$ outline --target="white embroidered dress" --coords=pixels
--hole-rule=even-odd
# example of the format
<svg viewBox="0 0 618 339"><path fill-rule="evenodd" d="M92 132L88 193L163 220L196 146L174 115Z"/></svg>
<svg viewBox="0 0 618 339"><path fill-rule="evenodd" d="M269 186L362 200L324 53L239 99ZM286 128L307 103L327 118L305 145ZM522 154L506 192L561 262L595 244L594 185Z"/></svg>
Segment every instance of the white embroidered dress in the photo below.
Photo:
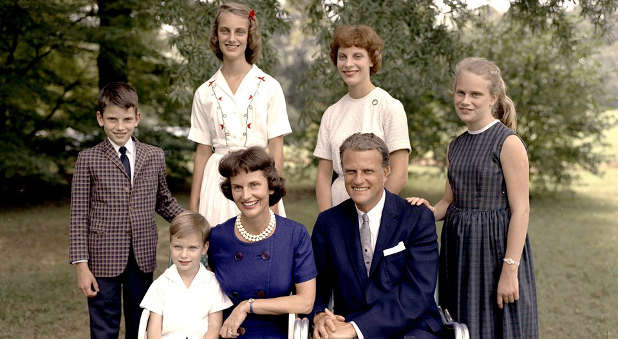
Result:
<svg viewBox="0 0 618 339"><path fill-rule="evenodd" d="M332 161L333 170L339 175L331 186L332 202L333 207L349 198L344 183L342 166L339 151L340 146L346 138L355 133L373 133L384 140L390 153L402 149L411 150L408 131L407 118L404 108L400 101L394 98L387 92L377 87L364 97L356 99L347 94L326 110L322 117L314 156L320 158Z"/></svg>
<svg viewBox="0 0 618 339"><path fill-rule="evenodd" d="M254 146L267 147L268 140L273 138L291 133L283 91L278 81L253 65L250 71L246 74L235 93L232 92L220 69L207 81L196 90L193 101L189 139L195 142L213 146L215 150L205 166L200 194L199 211L208 221L210 225L215 226L234 216L239 215L239 211L233 201L226 199L220 189L220 184L223 179L218 172L218 165L223 156L230 152ZM280 215L285 216L283 204L281 200L278 206Z"/></svg>

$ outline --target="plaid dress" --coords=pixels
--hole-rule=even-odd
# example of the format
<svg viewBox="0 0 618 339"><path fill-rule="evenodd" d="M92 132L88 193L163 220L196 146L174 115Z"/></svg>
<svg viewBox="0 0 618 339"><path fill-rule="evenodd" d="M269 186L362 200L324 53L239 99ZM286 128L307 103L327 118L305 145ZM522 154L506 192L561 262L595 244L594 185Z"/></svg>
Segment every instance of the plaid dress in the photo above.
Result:
<svg viewBox="0 0 618 339"><path fill-rule="evenodd" d="M505 181L500 162L500 154L505 138L516 133L499 122L479 134L463 133L450 144L448 155L449 162L448 177L453 194L453 201L447 210L442 231L439 273L439 304L448 309L456 320L467 324L472 338L538 338L537 303L534 270L529 241L526 237L518 273L520 298L518 302L505 304L502 310L498 309L496 293L506 248L510 213Z"/></svg>

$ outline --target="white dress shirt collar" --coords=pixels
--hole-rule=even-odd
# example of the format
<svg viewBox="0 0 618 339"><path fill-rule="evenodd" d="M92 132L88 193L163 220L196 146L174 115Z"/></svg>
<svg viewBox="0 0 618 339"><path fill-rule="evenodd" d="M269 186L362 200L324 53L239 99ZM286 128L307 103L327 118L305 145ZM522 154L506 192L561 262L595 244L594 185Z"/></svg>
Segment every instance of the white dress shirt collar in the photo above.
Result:
<svg viewBox="0 0 618 339"><path fill-rule="evenodd" d="M132 185L134 181L135 167L136 152L135 149L136 147L132 137L125 143L124 147L127 149L126 154L129 160L131 172L131 183ZM118 157L122 156L121 155L119 150L121 146L115 144L112 140L108 138L108 139L115 151Z"/></svg>
<svg viewBox="0 0 618 339"><path fill-rule="evenodd" d="M362 215L367 214L369 221L370 230L371 236L371 245L374 252L377 241L383 209L385 204L386 190L383 189L382 196L376 205L370 210L366 213L362 211L355 205L358 217L358 224L360 229L362 222ZM360 329L354 321L351 321L355 331L358 339L365 339Z"/></svg>
<svg viewBox="0 0 618 339"><path fill-rule="evenodd" d="M127 150L127 156L130 154L134 154L135 146L135 144L132 138L128 138L130 139L124 145ZM119 157L120 155L120 154L119 150L122 145L118 145L114 143L111 139L108 138L109 141L118 155Z"/></svg>

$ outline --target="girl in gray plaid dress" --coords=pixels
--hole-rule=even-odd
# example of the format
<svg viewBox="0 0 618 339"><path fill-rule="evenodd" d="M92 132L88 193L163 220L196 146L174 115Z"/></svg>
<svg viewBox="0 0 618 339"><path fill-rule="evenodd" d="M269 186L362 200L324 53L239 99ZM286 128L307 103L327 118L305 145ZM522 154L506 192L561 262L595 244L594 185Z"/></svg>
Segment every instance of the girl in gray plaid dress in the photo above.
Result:
<svg viewBox="0 0 618 339"><path fill-rule="evenodd" d="M459 117L469 129L451 142L448 151L448 179L443 198L433 208L436 220L444 219L441 241L439 276L439 304L450 312L456 320L467 324L472 338L538 338L537 302L533 261L527 234L529 211L528 160L524 144L515 133L515 109L511 99L507 97L499 69L494 63L482 58L467 58L456 64L454 104ZM422 198L408 198L412 204L428 203Z"/></svg>

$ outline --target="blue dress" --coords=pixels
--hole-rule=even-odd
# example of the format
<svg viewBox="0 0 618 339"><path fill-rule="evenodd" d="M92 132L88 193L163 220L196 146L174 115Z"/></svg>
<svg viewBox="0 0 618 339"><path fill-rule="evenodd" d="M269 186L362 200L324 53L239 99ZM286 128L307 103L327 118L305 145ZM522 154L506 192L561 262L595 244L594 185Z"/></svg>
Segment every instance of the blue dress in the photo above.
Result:
<svg viewBox="0 0 618 339"><path fill-rule="evenodd" d="M224 311L223 318L227 319L233 309L242 301L251 298L260 299L280 297L289 295L293 290L295 285L312 279L317 276L310 238L306 228L301 224L286 218L276 215L276 229L271 237L254 243L245 243L238 239L234 233L235 216L211 230L208 260L210 265L213 269L221 287L235 305ZM288 315L263 315L249 314L241 326L247 331L241 338L287 338L287 327Z"/></svg>
<svg viewBox="0 0 618 339"><path fill-rule="evenodd" d="M516 133L499 122L479 134L463 133L450 144L448 154L449 165L448 178L453 194L453 201L447 209L441 236L441 248L439 270L439 304L449 310L455 320L468 324L471 338L522 338L531 339L538 338L538 320L536 286L531 248L527 235L518 268L519 300L514 303L507 303L502 310L497 307L497 288L506 251L508 230L511 215L505 180L500 159L501 150L506 138Z"/></svg>

